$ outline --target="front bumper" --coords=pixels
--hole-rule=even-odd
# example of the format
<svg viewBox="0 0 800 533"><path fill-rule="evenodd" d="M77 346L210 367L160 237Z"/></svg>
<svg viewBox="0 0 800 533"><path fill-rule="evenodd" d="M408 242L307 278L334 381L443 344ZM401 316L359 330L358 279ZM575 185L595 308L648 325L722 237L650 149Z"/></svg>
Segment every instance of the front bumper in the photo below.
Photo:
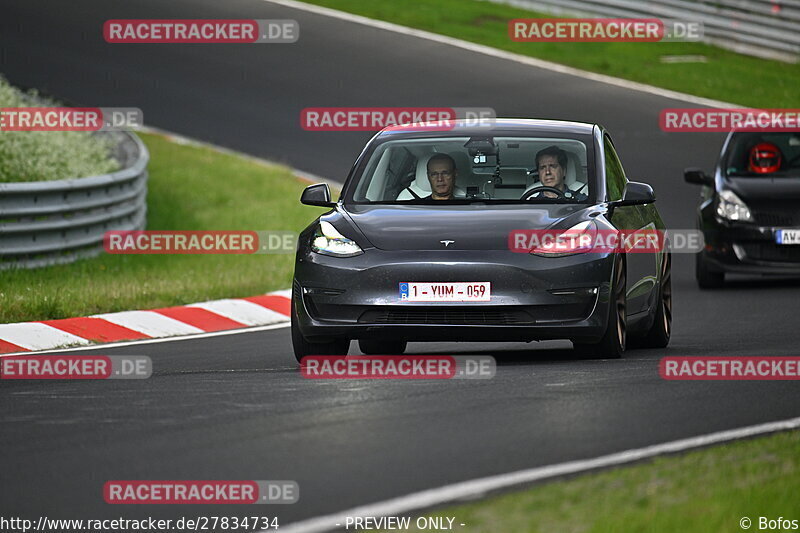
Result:
<svg viewBox="0 0 800 533"><path fill-rule="evenodd" d="M748 224L730 224L718 222L704 230L706 244L705 258L714 270L734 273L755 274L800 275L800 245L778 245L775 240L775 233L778 228Z"/></svg>
<svg viewBox="0 0 800 533"><path fill-rule="evenodd" d="M381 338L412 341L523 341L553 339L568 339L580 342L595 342L604 334L608 316L609 290L613 259L609 254L581 254L560 258L545 258L502 250L482 251L385 251L368 248L364 254L350 258L334 258L302 250L297 258L293 291L297 326L306 338L320 340L341 337L352 338ZM491 300L487 302L450 303L440 302L424 303L401 301L399 297L399 283L414 282L491 282Z"/></svg>

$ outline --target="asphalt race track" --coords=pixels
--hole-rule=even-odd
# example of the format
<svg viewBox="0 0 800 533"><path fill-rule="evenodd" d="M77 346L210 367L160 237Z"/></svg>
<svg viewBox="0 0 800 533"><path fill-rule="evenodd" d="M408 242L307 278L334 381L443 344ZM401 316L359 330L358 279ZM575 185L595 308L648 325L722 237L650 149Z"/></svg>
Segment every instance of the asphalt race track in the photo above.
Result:
<svg viewBox="0 0 800 533"><path fill-rule="evenodd" d="M4 382L0 385L0 515L64 518L277 514L283 524L462 480L599 455L681 438L800 415L800 393L793 382L666 382L658 376L658 360L665 355L796 355L800 281L736 278L724 291L702 292L695 287L692 256L674 255L674 335L667 351L630 350L621 361L576 360L567 341L535 344L411 344L409 354L493 354L500 364L495 379L482 381L320 381L301 378L292 356L288 328L90 351L84 353L149 355L154 362L154 375L146 381ZM691 107L683 102L531 67L424 40L254 0L84 1L73 2L4 0L0 20L0 71L15 85L38 88L71 102L94 106L140 107L147 124L284 163L341 182L370 133L307 133L298 125L301 108L329 106L473 106L494 108L499 116L553 118L599 122L611 130L630 179L654 185L660 210L670 228L692 228L698 188L683 183L682 169L691 165L711 170L723 138L718 135L661 133L657 115L663 107ZM102 485L113 479L291 479L300 483L301 499L296 505L251 507L113 506L103 503ZM101 23L110 18L291 18L300 22L301 40L291 45L109 45L102 40Z"/></svg>

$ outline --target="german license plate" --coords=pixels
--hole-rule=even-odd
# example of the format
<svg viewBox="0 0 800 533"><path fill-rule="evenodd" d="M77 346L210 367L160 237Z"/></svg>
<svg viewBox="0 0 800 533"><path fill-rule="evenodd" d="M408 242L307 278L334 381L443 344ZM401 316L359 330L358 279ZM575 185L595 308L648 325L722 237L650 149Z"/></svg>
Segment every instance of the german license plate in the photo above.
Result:
<svg viewBox="0 0 800 533"><path fill-rule="evenodd" d="M781 229L776 231L775 236L777 244L784 245L800 245L800 229Z"/></svg>
<svg viewBox="0 0 800 533"><path fill-rule="evenodd" d="M399 287L400 299L404 301L417 302L454 302L477 301L490 301L491 291L491 282L453 282L449 283L429 282L400 282Z"/></svg>

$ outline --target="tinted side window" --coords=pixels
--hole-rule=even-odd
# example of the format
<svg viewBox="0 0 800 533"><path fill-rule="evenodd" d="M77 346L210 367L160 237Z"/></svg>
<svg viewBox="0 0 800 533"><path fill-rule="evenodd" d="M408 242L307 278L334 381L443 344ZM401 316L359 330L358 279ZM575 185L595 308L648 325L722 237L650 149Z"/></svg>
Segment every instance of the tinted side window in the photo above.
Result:
<svg viewBox="0 0 800 533"><path fill-rule="evenodd" d="M617 200L621 199L625 188L626 180L623 168L609 137L605 135L604 142L605 164L607 194L609 200Z"/></svg>

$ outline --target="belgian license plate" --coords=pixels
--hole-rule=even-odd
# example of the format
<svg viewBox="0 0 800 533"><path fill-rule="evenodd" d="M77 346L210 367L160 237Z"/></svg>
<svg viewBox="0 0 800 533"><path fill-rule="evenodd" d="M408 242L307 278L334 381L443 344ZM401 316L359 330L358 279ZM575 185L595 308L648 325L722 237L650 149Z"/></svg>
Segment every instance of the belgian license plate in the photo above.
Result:
<svg viewBox="0 0 800 533"><path fill-rule="evenodd" d="M800 229L781 229L776 231L775 236L777 244L786 245L800 245Z"/></svg>
<svg viewBox="0 0 800 533"><path fill-rule="evenodd" d="M490 301L491 282L455 282L449 283L427 282L400 282L399 287L400 299L404 301L417 302L453 302L476 301Z"/></svg>

